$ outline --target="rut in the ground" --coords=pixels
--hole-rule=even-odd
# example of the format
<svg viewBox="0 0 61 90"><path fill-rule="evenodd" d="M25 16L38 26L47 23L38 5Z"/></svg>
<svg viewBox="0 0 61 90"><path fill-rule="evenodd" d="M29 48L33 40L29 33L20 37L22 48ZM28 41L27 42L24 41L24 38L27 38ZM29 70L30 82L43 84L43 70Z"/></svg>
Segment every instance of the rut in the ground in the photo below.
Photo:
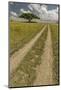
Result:
<svg viewBox="0 0 61 90"><path fill-rule="evenodd" d="M53 84L53 80L52 67L53 63L52 65L53 61L53 53L52 46L51 33L49 25L48 27L48 31L47 38L45 42L45 47L44 48L43 55L41 57L41 62L40 66L37 67L36 72L37 74L35 82L34 80L34 85L52 85Z"/></svg>
<svg viewBox="0 0 61 90"><path fill-rule="evenodd" d="M42 34L44 31L46 27L46 24L41 31L28 43L21 49L20 49L16 52L10 57L10 73L12 73L17 67L24 58L28 52L33 46L38 39Z"/></svg>

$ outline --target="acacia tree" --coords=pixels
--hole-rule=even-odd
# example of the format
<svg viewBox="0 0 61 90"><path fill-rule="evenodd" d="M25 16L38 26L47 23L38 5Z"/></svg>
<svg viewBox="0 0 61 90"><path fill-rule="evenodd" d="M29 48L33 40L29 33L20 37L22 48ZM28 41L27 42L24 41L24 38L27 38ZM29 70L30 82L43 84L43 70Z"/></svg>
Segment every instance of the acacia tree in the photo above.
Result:
<svg viewBox="0 0 61 90"><path fill-rule="evenodd" d="M39 19L40 18L35 15L31 13L23 13L18 17L23 18L28 20L28 22L31 22L31 20L37 18L35 19Z"/></svg>

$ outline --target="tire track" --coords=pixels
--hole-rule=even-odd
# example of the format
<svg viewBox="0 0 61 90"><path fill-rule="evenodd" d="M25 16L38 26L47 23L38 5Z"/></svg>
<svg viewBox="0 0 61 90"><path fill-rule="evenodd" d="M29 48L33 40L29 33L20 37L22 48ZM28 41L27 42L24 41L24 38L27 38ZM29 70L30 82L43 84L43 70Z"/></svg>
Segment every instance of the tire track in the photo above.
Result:
<svg viewBox="0 0 61 90"><path fill-rule="evenodd" d="M36 74L36 80L34 81L34 85L52 85L53 83L53 76L52 67L53 63L52 65L53 61L54 57L53 59L53 53L52 42L51 37L50 26L48 24L48 31L47 38L45 44L43 55L41 57L41 62L40 67L39 65L36 69L37 76Z"/></svg>
<svg viewBox="0 0 61 90"><path fill-rule="evenodd" d="M33 46L38 39L44 31L46 27L46 24L39 33L28 43L22 48L20 49L16 52L10 57L10 73L11 73L16 69L19 64L20 64L21 60L23 60L26 55L28 52Z"/></svg>

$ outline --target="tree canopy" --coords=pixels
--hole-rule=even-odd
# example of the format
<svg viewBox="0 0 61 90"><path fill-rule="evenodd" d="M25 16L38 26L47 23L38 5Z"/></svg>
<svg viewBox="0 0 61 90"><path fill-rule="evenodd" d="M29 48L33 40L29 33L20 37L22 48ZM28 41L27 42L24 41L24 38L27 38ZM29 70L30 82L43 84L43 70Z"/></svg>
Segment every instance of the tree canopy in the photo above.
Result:
<svg viewBox="0 0 61 90"><path fill-rule="evenodd" d="M28 19L28 22L31 22L32 19L38 19L40 18L35 15L31 13L22 13L19 17L21 18Z"/></svg>

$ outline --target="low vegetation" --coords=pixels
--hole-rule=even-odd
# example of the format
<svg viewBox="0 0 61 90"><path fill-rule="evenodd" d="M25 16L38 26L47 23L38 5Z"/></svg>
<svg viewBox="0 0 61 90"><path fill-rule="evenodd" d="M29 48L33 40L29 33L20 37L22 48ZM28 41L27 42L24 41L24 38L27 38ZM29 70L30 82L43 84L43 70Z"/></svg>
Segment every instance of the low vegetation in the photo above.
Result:
<svg viewBox="0 0 61 90"><path fill-rule="evenodd" d="M10 55L20 48L22 47L29 41L40 31L43 26L43 24L37 23L22 23L18 22L10 21L10 32L9 30L10 34Z"/></svg>
<svg viewBox="0 0 61 90"><path fill-rule="evenodd" d="M10 79L10 83L11 87L27 86L32 86L34 81L35 80L37 75L36 73L37 65L38 67L41 63L41 57L43 53L43 50L47 36L47 31L48 29L47 26L45 30L40 37L36 42L34 46L32 48L24 58L16 69L12 74L11 72ZM10 31L11 29L10 34L10 41L11 39L10 44L10 46L11 50L15 50L13 51L17 50L22 47L36 35L41 29L44 25L45 24L35 23L29 23L31 24L27 23L11 22L9 23L11 23L10 26L11 24L10 29L11 27ZM59 33L58 28L58 24L50 24L51 32L52 41L53 49L53 54L54 58L53 63L53 78L54 84L58 84L59 82L59 53L58 49L59 45L58 43L59 43L58 31Z"/></svg>
<svg viewBox="0 0 61 90"><path fill-rule="evenodd" d="M52 38L53 50L54 59L53 64L53 75L54 83L57 84L59 83L59 75L58 77L59 73L59 51L58 50L59 46L59 42L58 31L59 33L58 25L54 24L55 25L51 24L51 32Z"/></svg>
<svg viewBox="0 0 61 90"><path fill-rule="evenodd" d="M22 59L22 61L18 67L11 75L10 81L11 85L12 86L16 87L21 86L32 86L33 83L36 77L36 70L37 66L41 64L41 55L42 55L45 42L47 35L47 26L46 29L40 37L32 48L25 57L23 61Z"/></svg>

